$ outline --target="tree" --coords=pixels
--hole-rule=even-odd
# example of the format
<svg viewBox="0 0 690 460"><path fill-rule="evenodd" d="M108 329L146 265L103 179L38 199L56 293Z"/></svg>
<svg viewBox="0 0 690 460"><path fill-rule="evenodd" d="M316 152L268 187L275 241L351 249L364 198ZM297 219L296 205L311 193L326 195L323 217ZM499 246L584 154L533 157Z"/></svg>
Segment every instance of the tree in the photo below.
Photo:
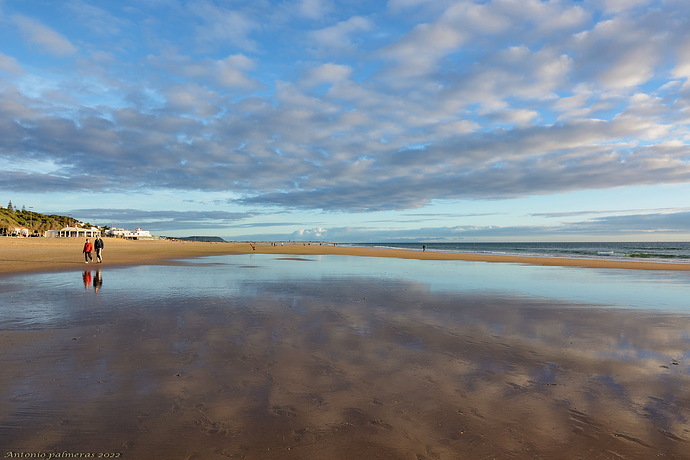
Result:
<svg viewBox="0 0 690 460"><path fill-rule="evenodd" d="M14 210L11 200L10 200L8 204L7 208L9 211L13 211Z"/></svg>

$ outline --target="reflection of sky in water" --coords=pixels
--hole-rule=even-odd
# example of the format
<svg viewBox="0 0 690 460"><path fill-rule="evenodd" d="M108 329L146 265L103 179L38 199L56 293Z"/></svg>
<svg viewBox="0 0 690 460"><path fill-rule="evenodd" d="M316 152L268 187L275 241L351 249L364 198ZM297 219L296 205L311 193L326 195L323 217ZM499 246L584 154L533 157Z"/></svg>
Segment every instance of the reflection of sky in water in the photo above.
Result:
<svg viewBox="0 0 690 460"><path fill-rule="evenodd" d="M197 263L216 263L224 265L215 266L203 265L213 270L184 275L199 285L214 289L214 282L226 287L249 281L259 283L268 281L360 277L387 279L427 284L430 291L477 292L490 292L498 294L553 298L560 301L590 304L603 304L614 307L682 311L690 309L690 272L575 268L458 261L430 261L342 256L305 256L303 261L288 260L289 257L250 254L245 256L215 256L196 260Z"/></svg>
<svg viewBox="0 0 690 460"><path fill-rule="evenodd" d="M573 433L569 407L598 420L611 420L617 432L629 432L635 424L641 432L663 438L657 445L668 444L660 430L682 437L689 432L690 318L688 273L590 269L453 261L423 261L340 256L297 257L253 254L189 259L180 264L124 267L97 266L85 270L0 277L0 333L11 341L0 360L22 368L0 394L18 424L35 425L34 414L61 400L64 407L54 407L55 417L44 421L50 431L74 408L80 420L91 402L102 420L101 404L110 401L117 407L140 403L139 413L155 413L147 403L182 388L188 395L188 407L196 413L200 399L210 407L243 407L243 393L255 404L257 390L273 395L291 394L290 405L300 406L293 376L305 375L296 387L335 406L365 393L362 408L381 395L382 387L421 403L414 407L465 407L466 412L487 413L486 420L497 419L539 401L537 409L528 414L550 426L559 426L564 439ZM390 411L374 418L400 420L397 408L375 407ZM426 412L426 425L437 427L439 411ZM228 382L249 382L234 404L238 388ZM160 420L175 419L166 402ZM273 400L252 415L271 413ZM306 402L301 414L321 414ZM99 267L103 283L99 291L94 289ZM105 424L102 433L118 431ZM236 421L234 409L225 419Z"/></svg>
<svg viewBox="0 0 690 460"><path fill-rule="evenodd" d="M690 286L690 273L683 272L550 267L511 264L453 261L426 261L346 256L285 256L250 254L246 255L216 256L188 260L182 265L165 266L103 267L101 271L103 280L101 292L96 293L91 285L85 290L81 272L59 272L43 274L24 274L0 278L0 301L3 313L2 323L18 326L27 321L33 324L48 323L62 317L79 318L79 309L86 305L97 312L102 297L117 295L118 306L125 308L145 301L148 308L156 308L157 302L194 297L210 297L227 298L260 294L266 286L282 282L343 280L359 278L415 284L416 288L438 293L464 293L476 295L488 294L508 297L545 298L560 302L637 309L661 310L680 313L689 312ZM90 270L94 277L97 271Z"/></svg>

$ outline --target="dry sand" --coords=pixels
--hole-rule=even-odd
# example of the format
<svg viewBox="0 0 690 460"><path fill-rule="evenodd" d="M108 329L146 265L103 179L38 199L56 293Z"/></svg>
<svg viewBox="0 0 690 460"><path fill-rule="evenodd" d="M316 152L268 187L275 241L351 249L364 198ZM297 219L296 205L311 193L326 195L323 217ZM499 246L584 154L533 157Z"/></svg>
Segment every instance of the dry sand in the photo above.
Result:
<svg viewBox="0 0 690 460"><path fill-rule="evenodd" d="M304 255L329 254L432 260L457 260L582 267L659 270L690 270L690 264L640 261L627 261L604 259L579 259L460 253L426 252L406 250L383 249L297 243L274 246L268 243L258 243L252 248L249 243L217 243L162 240L150 240L134 241L118 239L105 239L104 263L108 265L126 265L170 263L170 260L210 255L256 253ZM80 238L22 238L0 237L0 274L73 269L85 264L82 251L84 240Z"/></svg>

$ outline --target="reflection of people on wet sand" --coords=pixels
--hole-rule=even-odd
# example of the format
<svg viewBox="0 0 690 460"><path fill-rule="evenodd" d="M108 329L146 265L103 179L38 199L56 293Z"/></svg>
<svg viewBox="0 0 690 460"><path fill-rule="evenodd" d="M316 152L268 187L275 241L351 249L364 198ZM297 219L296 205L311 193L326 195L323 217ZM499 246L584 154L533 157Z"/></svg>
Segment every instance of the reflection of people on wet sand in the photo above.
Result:
<svg viewBox="0 0 690 460"><path fill-rule="evenodd" d="M91 253L93 250L93 244L88 240L90 239L86 239L83 250L85 261L85 263L89 263L89 260L93 260Z"/></svg>
<svg viewBox="0 0 690 460"><path fill-rule="evenodd" d="M100 236L98 236L95 241L94 243L94 247L96 252L96 256L98 263L102 263L102 251L104 247L104 243Z"/></svg>
<svg viewBox="0 0 690 460"><path fill-rule="evenodd" d="M101 271L97 270L93 279L93 284L94 290L97 294L100 289L102 285L102 278Z"/></svg>
<svg viewBox="0 0 690 460"><path fill-rule="evenodd" d="M91 285L92 279L92 275L91 271L87 270L86 269L83 273L83 281L85 289L86 290L88 290L90 285Z"/></svg>

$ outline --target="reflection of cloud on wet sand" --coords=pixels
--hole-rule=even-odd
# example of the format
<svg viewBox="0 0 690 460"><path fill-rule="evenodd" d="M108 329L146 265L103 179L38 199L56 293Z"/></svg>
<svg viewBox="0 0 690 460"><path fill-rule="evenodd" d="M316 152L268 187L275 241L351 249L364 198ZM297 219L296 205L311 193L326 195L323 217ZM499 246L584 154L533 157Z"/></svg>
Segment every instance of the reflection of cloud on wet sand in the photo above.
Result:
<svg viewBox="0 0 690 460"><path fill-rule="evenodd" d="M688 317L636 311L597 309L553 304L544 299L430 293L423 285L399 282L379 282L361 278L302 282L263 283L257 296L192 299L172 297L156 304L134 305L83 327L45 332L31 342L18 338L32 332L0 332L0 339L13 338L0 357L13 366L0 383L2 438L31 449L118 450L138 459L154 454L170 458L244 456L253 458L406 458L509 457L575 457L598 452L628 458L682 455L690 438L687 348Z"/></svg>

